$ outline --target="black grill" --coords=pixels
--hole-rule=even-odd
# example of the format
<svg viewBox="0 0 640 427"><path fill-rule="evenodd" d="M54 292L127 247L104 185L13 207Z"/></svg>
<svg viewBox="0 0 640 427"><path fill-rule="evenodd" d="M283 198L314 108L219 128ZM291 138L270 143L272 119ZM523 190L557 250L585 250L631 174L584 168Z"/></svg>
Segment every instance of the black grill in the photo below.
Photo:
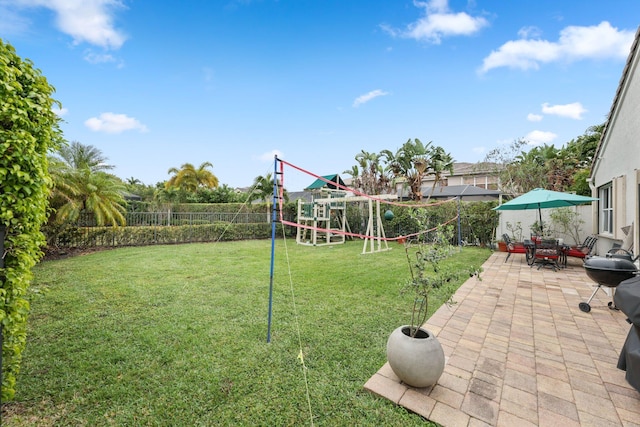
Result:
<svg viewBox="0 0 640 427"><path fill-rule="evenodd" d="M598 284L587 302L583 302L579 304L579 309L585 312L590 312L591 308L589 304L599 289L603 286L611 288L615 288L623 281L635 277L638 271L636 266L631 259L624 256L611 256L603 257L596 256L585 259L584 266L587 276ZM617 309L612 301L607 304L612 309Z"/></svg>

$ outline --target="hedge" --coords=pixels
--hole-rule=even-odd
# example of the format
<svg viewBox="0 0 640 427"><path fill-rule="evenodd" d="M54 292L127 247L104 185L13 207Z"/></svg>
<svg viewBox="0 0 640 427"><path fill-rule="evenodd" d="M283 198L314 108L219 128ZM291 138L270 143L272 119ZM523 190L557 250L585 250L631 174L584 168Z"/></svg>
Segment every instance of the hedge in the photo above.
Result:
<svg viewBox="0 0 640 427"><path fill-rule="evenodd" d="M81 248L104 247L137 246L149 245L223 241L259 239L267 239L271 237L271 225L267 223L239 224L221 223L195 225L173 226L100 227L71 227L61 233L54 245L59 248L68 247ZM277 223L277 235L282 237L282 227Z"/></svg>

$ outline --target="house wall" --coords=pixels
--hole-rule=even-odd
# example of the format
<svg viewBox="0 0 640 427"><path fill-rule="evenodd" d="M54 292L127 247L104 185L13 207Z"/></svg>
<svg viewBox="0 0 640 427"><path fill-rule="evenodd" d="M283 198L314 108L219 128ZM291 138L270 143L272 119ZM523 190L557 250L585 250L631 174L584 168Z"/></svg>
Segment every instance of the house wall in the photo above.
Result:
<svg viewBox="0 0 640 427"><path fill-rule="evenodd" d="M638 53L636 48L634 54L626 69L626 79L620 79L623 83L619 88L597 155L592 172L591 183L593 197L599 197L599 187L613 182L613 233L599 233L598 252L605 253L616 243L622 244L625 249L632 244L634 248L639 248L638 225L634 226L633 236L626 236L622 231L623 227L638 223L640 181L638 171L640 167L640 81L638 66ZM593 218L594 233L598 233L598 225L599 205L594 203Z"/></svg>

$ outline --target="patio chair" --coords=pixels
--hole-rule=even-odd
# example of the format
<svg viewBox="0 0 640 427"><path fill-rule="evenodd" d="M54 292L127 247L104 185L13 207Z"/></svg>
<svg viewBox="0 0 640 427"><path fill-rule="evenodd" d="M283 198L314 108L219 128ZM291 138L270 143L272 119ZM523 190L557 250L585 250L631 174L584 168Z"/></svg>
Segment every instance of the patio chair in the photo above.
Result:
<svg viewBox="0 0 640 427"><path fill-rule="evenodd" d="M544 239L535 242L534 260L531 266L538 264L538 270L545 266L551 266L555 272L559 268L563 258L563 254L562 247L556 239Z"/></svg>
<svg viewBox="0 0 640 427"><path fill-rule="evenodd" d="M584 259L589 256L595 245L597 241L597 237L593 236L588 236L585 240L581 245L571 246L565 252L566 257L572 257Z"/></svg>
<svg viewBox="0 0 640 427"><path fill-rule="evenodd" d="M505 262L508 260L512 253L519 254L527 254L527 249L524 244L517 242L513 242L509 236L509 235L505 233L502 236L503 241L505 242L508 254L505 260Z"/></svg>

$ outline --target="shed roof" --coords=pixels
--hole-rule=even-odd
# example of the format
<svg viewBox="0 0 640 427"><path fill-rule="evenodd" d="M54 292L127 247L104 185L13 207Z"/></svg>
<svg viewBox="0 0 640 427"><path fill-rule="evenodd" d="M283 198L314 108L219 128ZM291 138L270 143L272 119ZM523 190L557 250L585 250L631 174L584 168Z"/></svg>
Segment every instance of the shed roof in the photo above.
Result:
<svg viewBox="0 0 640 427"><path fill-rule="evenodd" d="M326 175L319 178L315 181L309 186L304 189L307 190L316 190L321 189L326 187L327 188L334 189L338 188L338 184L341 186L345 186L345 184L338 174L331 175Z"/></svg>

